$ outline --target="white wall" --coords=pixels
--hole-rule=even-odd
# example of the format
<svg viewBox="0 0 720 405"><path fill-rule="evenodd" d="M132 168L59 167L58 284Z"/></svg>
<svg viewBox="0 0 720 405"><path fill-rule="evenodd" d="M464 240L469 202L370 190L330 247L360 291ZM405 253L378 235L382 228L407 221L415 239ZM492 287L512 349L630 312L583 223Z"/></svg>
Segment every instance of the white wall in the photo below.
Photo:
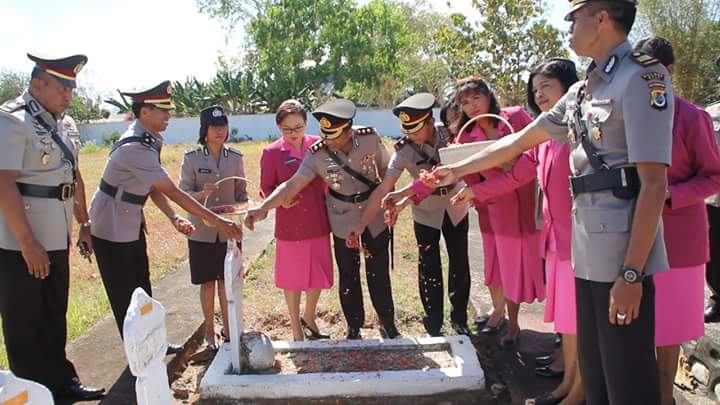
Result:
<svg viewBox="0 0 720 405"><path fill-rule="evenodd" d="M275 123L274 114L258 114L254 115L237 115L229 117L230 129L237 129L237 135L241 137L247 136L256 140L262 139L275 138L279 136ZM354 125L362 125L373 126L384 136L401 137L399 121L390 110L359 110L354 121ZM166 143L180 143L195 142L198 136L199 126L199 117L189 118L171 118L168 128L163 134ZM123 133L131 122L105 122L79 125L82 140L93 140L101 146L103 137L109 136L114 132ZM308 133L318 134L318 124L314 117L308 116ZM435 116L439 120L439 110L435 109Z"/></svg>

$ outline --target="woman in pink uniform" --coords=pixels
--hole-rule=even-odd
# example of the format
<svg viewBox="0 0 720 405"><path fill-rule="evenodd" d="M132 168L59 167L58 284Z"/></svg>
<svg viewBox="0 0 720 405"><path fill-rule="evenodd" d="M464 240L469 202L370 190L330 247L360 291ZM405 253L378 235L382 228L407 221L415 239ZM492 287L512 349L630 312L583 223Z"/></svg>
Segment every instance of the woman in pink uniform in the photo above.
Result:
<svg viewBox="0 0 720 405"><path fill-rule="evenodd" d="M330 246L330 231L325 204L326 187L322 179L316 178L292 201L288 201L284 206L276 210L275 236L277 241L275 261L275 285L283 290L287 302L294 340L330 338L321 332L316 323L316 310L321 290L331 288L333 284L333 267ZM263 197L269 195L278 186L290 178L298 169L306 151L319 137L305 134L307 114L302 105L294 100L287 100L280 105L276 114L276 123L282 134L281 138L264 148L261 157L261 190ZM303 316L300 316L301 291L305 291L306 298Z"/></svg>
<svg viewBox="0 0 720 405"><path fill-rule="evenodd" d="M468 200L485 201L491 197L523 187L530 180L537 178L542 192L542 217L543 227L540 238L540 248L545 260L547 302L545 309L545 322L554 322L556 332L562 334L562 356L559 360L565 364L565 373L556 369L551 356L541 359L543 365L535 370L538 375L552 377L563 375L562 383L552 391L535 398L535 405L561 404L582 404L584 393L577 360L577 341L575 299L575 282L570 253L571 237L571 216L572 200L568 185L570 144L559 144L552 140L538 146L523 154L510 171L474 185L457 196L458 201ZM528 82L528 106L534 115L550 110L556 103L578 79L574 62L564 59L552 59L537 67L530 75Z"/></svg>
<svg viewBox="0 0 720 405"><path fill-rule="evenodd" d="M668 188L666 204L663 211L664 235L670 270L653 275L656 292L655 338L662 404L673 404L673 384L677 370L680 344L704 336L704 278L705 264L709 259L708 224L704 199L720 191L720 162L711 118L705 111L676 95L673 128L672 164L668 171ZM634 48L654 57L666 66L669 72L673 72L674 56L672 46L667 40L657 37L641 39Z"/></svg>
<svg viewBox="0 0 720 405"><path fill-rule="evenodd" d="M543 278L542 261L539 249L539 236L535 222L535 183L531 177L521 186L504 194L481 198L487 207L487 221L481 221L486 264L485 269L485 283L490 290L494 308L482 330L485 333L492 333L498 330L505 321L505 305L507 308L510 322L507 332L500 342L504 345L514 344L520 331L518 316L520 303L528 303L546 298ZM533 120L521 107L500 108L494 93L482 78L470 77L456 83L455 102L461 107L462 113L458 125L459 129L473 117L488 113L503 116L515 131L522 129ZM458 143L495 140L512 133L511 128L497 118L481 118L468 126L458 137ZM504 169L492 169L464 177L465 184L471 187L504 175Z"/></svg>

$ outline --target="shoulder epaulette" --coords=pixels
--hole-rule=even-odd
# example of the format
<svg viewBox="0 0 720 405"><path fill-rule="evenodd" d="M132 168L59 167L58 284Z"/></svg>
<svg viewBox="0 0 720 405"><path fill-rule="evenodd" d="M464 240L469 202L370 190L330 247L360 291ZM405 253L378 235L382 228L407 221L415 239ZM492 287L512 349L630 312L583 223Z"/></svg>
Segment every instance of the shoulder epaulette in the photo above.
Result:
<svg viewBox="0 0 720 405"><path fill-rule="evenodd" d="M140 142L142 145L148 148L152 148L155 143L157 142L155 138L151 135L146 132L142 134L142 138Z"/></svg>
<svg viewBox="0 0 720 405"><path fill-rule="evenodd" d="M399 151L404 147L407 145L409 140L407 136L404 136L401 138L396 142L395 141L394 147L395 151Z"/></svg>
<svg viewBox="0 0 720 405"><path fill-rule="evenodd" d="M243 155L239 150L229 147L227 147L226 150L228 150L229 153L234 154L239 156L243 156Z"/></svg>
<svg viewBox="0 0 720 405"><path fill-rule="evenodd" d="M0 111L10 114L14 113L23 109L24 109L25 105L24 103L18 103L13 100L14 101L9 101L1 105L0 106Z"/></svg>
<svg viewBox="0 0 720 405"><path fill-rule="evenodd" d="M309 147L309 151L310 151L312 155L323 149L327 146L324 140L318 140Z"/></svg>
<svg viewBox="0 0 720 405"><path fill-rule="evenodd" d="M377 135L375 128L371 127L356 127L352 128L354 129L357 135Z"/></svg>
<svg viewBox="0 0 720 405"><path fill-rule="evenodd" d="M192 148L194 149L189 149L185 151L185 155L189 155L194 154L197 152L197 148Z"/></svg>
<svg viewBox="0 0 720 405"><path fill-rule="evenodd" d="M660 63L659 60L651 56L641 52L633 52L631 55L631 59L636 63L644 67L652 66Z"/></svg>

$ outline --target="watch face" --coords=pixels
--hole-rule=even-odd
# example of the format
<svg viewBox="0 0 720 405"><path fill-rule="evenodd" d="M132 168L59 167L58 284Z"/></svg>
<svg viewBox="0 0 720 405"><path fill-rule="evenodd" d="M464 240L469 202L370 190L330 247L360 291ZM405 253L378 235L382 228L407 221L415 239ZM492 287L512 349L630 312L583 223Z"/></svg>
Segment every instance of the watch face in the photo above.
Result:
<svg viewBox="0 0 720 405"><path fill-rule="evenodd" d="M625 281L629 283L633 283L637 281L638 277L638 275L636 271L629 269L625 271L623 277Z"/></svg>

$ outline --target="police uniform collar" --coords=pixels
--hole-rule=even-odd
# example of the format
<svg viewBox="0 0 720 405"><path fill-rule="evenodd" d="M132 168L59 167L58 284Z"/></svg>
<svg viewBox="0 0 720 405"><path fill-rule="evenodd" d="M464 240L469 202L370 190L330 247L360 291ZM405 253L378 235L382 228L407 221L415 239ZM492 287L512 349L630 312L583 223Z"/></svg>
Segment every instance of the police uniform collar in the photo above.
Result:
<svg viewBox="0 0 720 405"><path fill-rule="evenodd" d="M225 157L227 158L229 154L229 148L225 145L223 145L222 152L223 157Z"/></svg>
<svg viewBox="0 0 720 405"><path fill-rule="evenodd" d="M617 71L619 66L626 56L632 52L632 45L626 40L625 40L610 52L606 58L600 63L593 62L588 69L588 75L594 73L607 82L611 81Z"/></svg>
<svg viewBox="0 0 720 405"><path fill-rule="evenodd" d="M35 118L39 116L47 122L56 127L57 120L63 117L57 117L53 114L46 110L34 97L29 91L25 91L21 97L25 105L29 108L31 115Z"/></svg>
<svg viewBox="0 0 720 405"><path fill-rule="evenodd" d="M136 119L133 123L132 126L134 134L138 136L141 136L146 133L147 134L155 138L156 140L163 141L163 137L159 134L154 133L145 127L140 121Z"/></svg>

